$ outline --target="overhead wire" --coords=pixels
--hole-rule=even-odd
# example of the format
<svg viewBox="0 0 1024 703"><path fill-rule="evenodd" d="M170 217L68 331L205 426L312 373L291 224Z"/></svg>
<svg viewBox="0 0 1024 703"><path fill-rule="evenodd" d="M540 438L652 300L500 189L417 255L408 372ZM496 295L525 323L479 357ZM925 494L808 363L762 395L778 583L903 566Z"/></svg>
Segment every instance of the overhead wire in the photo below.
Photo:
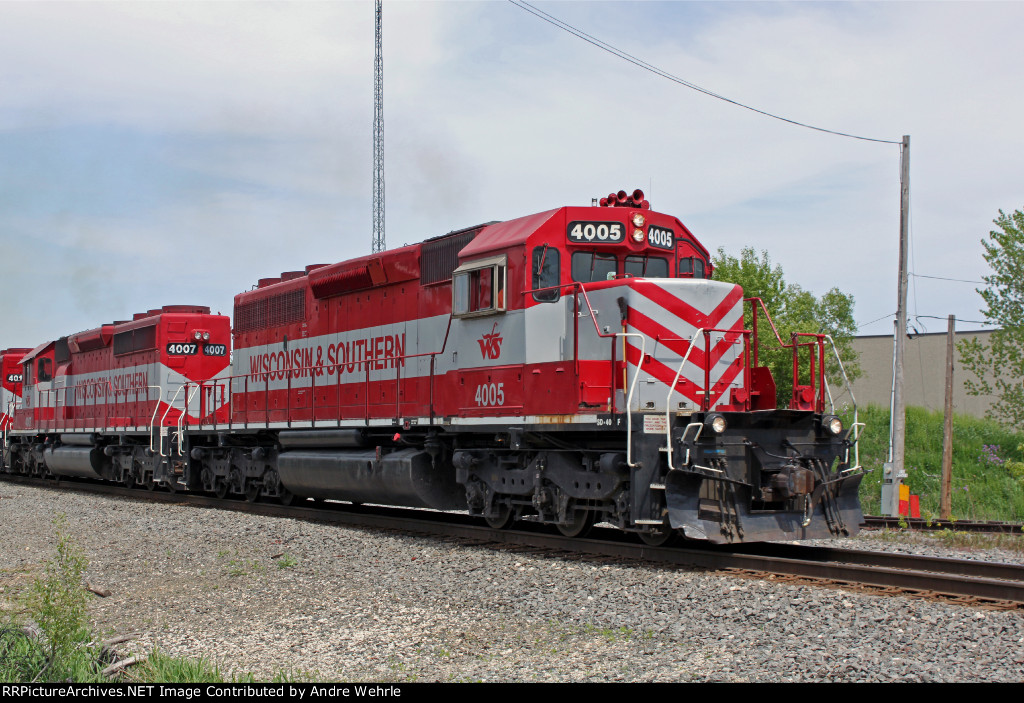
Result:
<svg viewBox="0 0 1024 703"><path fill-rule="evenodd" d="M885 319L894 317L896 313L889 313L873 320L856 325L858 330ZM989 321L970 320L954 316L957 322L962 322L989 326L993 326L993 322ZM919 318L941 320L947 320L949 316L919 315L915 315L915 318Z"/></svg>
<svg viewBox="0 0 1024 703"><path fill-rule="evenodd" d="M902 145L902 141L875 138L823 128L762 110L722 95L675 75L600 39L523 0L509 0L510 3L540 19L620 59L649 72L692 90L767 117L812 130L844 137L879 143ZM913 279L922 278L976 284L985 284L980 281L925 275L907 272ZM914 318L919 321L923 318L932 319L945 319L936 316L920 315L917 311L918 298L915 279L913 283L913 293L915 312ZM869 322L858 325L859 329L895 315L890 313ZM960 320L967 323L990 325L988 321ZM915 258L916 250L911 245L911 259ZM909 243L913 246L913 237Z"/></svg>
<svg viewBox="0 0 1024 703"><path fill-rule="evenodd" d="M919 274L911 272L908 275L918 278L924 278L928 279L948 281L965 283L985 285L986 281L976 280L971 280L934 276Z"/></svg>
<svg viewBox="0 0 1024 703"><path fill-rule="evenodd" d="M858 330L862 328L870 325L890 317L894 317L896 313L889 313L887 314L868 322L860 324L857 327Z"/></svg>
<svg viewBox="0 0 1024 703"><path fill-rule="evenodd" d="M509 0L510 3L546 22L604 51L647 71L690 89L759 114L794 125L829 134L871 142L902 145L901 141L873 138L822 128L762 110L729 98L702 87L666 71L601 40L522 0Z"/></svg>
<svg viewBox="0 0 1024 703"><path fill-rule="evenodd" d="M958 322L963 322L975 324L979 324L989 326L993 326L993 321L985 321L969 320L954 316L955 320ZM920 317L931 319L945 320L948 319L948 316L944 317L939 316L921 315Z"/></svg>

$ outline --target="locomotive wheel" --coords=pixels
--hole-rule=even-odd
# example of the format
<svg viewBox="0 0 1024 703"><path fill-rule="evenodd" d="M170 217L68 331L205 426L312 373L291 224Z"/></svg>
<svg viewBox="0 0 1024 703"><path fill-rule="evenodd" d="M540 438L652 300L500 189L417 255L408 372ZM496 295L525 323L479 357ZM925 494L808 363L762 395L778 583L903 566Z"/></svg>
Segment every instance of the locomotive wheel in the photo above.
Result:
<svg viewBox="0 0 1024 703"><path fill-rule="evenodd" d="M289 506L296 502L296 496L292 493L283 487L279 487L279 492L278 499L282 505Z"/></svg>
<svg viewBox="0 0 1024 703"><path fill-rule="evenodd" d="M166 482L166 488L169 493L173 494L177 492L174 480Z"/></svg>
<svg viewBox="0 0 1024 703"><path fill-rule="evenodd" d="M228 493L229 487L226 481L220 478L215 480L214 491L215 496L219 499L224 499Z"/></svg>
<svg viewBox="0 0 1024 703"><path fill-rule="evenodd" d="M596 513L591 510L572 510L572 520L568 523L557 525L559 531L565 536L570 538L583 537L587 535L596 522Z"/></svg>
<svg viewBox="0 0 1024 703"><path fill-rule="evenodd" d="M638 533L639 538L646 544L653 547L665 546L671 543L675 536L675 532L669 528L665 527L661 527L654 532L644 532Z"/></svg>
<svg viewBox="0 0 1024 703"><path fill-rule="evenodd" d="M262 488L257 483L250 481L247 485L245 491L245 498L247 502L252 503L256 502L259 497Z"/></svg>
<svg viewBox="0 0 1024 703"><path fill-rule="evenodd" d="M485 521L491 528L500 530L508 528L514 521L514 514L510 506L506 505L496 506L497 514L493 517L485 517Z"/></svg>
<svg viewBox="0 0 1024 703"><path fill-rule="evenodd" d="M136 483L134 475L130 473L125 475L124 484L127 488L131 489L135 487Z"/></svg>
<svg viewBox="0 0 1024 703"><path fill-rule="evenodd" d="M144 487L148 490L153 492L156 488L156 483L150 474L144 481Z"/></svg>

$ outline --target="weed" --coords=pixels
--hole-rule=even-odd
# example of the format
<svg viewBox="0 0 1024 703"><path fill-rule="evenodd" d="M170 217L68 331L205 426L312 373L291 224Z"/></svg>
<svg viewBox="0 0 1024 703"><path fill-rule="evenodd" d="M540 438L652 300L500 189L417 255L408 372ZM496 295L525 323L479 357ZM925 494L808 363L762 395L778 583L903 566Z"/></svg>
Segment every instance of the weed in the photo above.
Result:
<svg viewBox="0 0 1024 703"><path fill-rule="evenodd" d="M216 663L203 657L191 658L171 656L155 649L147 658L145 662L129 674L128 678L149 683L254 683L267 680L250 673L237 673L227 676ZM284 683L317 680L316 674L311 672L297 672L281 670L270 679L269 683Z"/></svg>
<svg viewBox="0 0 1024 703"><path fill-rule="evenodd" d="M583 627L584 632L589 634L594 633L604 637L609 643L614 642L620 638L625 639L629 639L633 636L633 631L627 627L613 628L599 628L590 623L585 623Z"/></svg>
<svg viewBox="0 0 1024 703"><path fill-rule="evenodd" d="M34 580L22 598L22 618L11 618L1 626L4 636L0 645L0 680L7 682L22 681L54 682L67 680L85 682L101 680L96 648L91 644L92 638L86 619L89 594L82 586L82 577L88 564L81 548L74 543L69 533L66 516L61 514L54 521L57 553L55 558L46 562L42 574Z"/></svg>
<svg viewBox="0 0 1024 703"><path fill-rule="evenodd" d="M158 650L154 650L143 664L131 673L133 678L150 683L164 683L181 682L204 683L224 683L225 679L217 665L202 657L191 659L169 656Z"/></svg>
<svg viewBox="0 0 1024 703"><path fill-rule="evenodd" d="M236 558L228 560L226 566L229 577L239 577L248 575L251 573L263 573L267 568L257 560L238 557L236 553Z"/></svg>
<svg viewBox="0 0 1024 703"><path fill-rule="evenodd" d="M285 553L276 561L277 567L280 570L291 568L297 565L298 561L295 557L287 553Z"/></svg>

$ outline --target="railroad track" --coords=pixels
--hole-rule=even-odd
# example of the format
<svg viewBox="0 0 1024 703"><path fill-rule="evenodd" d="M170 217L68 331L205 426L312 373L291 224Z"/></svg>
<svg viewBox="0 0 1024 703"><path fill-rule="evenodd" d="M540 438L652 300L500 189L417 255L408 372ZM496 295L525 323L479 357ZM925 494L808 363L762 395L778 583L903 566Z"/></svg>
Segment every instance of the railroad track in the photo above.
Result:
<svg viewBox="0 0 1024 703"><path fill-rule="evenodd" d="M58 482L5 475L4 480L44 487L57 486L92 493L249 512L262 515L286 517L361 527L395 530L469 542L473 544L545 552L557 556L594 557L715 570L731 570L739 574L809 580L827 585L880 589L884 592L937 598L1009 608L1024 608L1024 564L1005 564L970 560L930 557L784 543L745 544L734 547L686 542L681 545L654 547L638 543L631 536L612 529L597 528L588 539L568 538L529 521L516 523L516 529L495 531L464 514L309 501L291 506L267 503L219 500L209 496L129 489L108 484L69 481Z"/></svg>
<svg viewBox="0 0 1024 703"><path fill-rule="evenodd" d="M925 531L936 531L948 529L952 531L1024 535L1024 524L991 521L933 520L928 520L917 518L904 518L884 516L864 516L863 526L869 528L902 529Z"/></svg>

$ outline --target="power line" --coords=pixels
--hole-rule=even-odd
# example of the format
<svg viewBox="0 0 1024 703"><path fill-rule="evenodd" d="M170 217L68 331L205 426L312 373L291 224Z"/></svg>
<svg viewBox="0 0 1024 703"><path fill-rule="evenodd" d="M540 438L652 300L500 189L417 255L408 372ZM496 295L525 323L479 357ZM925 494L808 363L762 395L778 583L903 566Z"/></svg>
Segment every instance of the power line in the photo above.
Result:
<svg viewBox="0 0 1024 703"><path fill-rule="evenodd" d="M991 321L984 321L968 320L957 317L954 316L957 322L962 322L974 324L978 324L990 326L995 324ZM949 316L941 316L919 315L918 317L932 319L947 320Z"/></svg>
<svg viewBox="0 0 1024 703"><path fill-rule="evenodd" d="M840 136L872 142L901 145L901 141L872 138L827 129L800 122L758 109L731 99L699 86L648 63L588 34L577 28L522 0L509 0L510 3L559 28L605 51L638 67L678 84L709 96L768 117L809 129Z"/></svg>
<svg viewBox="0 0 1024 703"><path fill-rule="evenodd" d="M896 313L889 313L871 321L857 325L858 330L862 328L888 318L893 317Z"/></svg>
<svg viewBox="0 0 1024 703"><path fill-rule="evenodd" d="M862 323L857 325L858 330L885 319L893 317L896 313L889 313L868 322ZM969 320L957 317L956 322L963 322L973 324L977 324L989 326L993 326L994 323L990 321L985 321ZM919 315L915 314L913 318L918 319L922 318L926 319L947 320L948 316Z"/></svg>
<svg viewBox="0 0 1024 703"><path fill-rule="evenodd" d="M938 280L985 285L985 281L961 279L933 276L910 273L910 275L916 278L924 278Z"/></svg>

